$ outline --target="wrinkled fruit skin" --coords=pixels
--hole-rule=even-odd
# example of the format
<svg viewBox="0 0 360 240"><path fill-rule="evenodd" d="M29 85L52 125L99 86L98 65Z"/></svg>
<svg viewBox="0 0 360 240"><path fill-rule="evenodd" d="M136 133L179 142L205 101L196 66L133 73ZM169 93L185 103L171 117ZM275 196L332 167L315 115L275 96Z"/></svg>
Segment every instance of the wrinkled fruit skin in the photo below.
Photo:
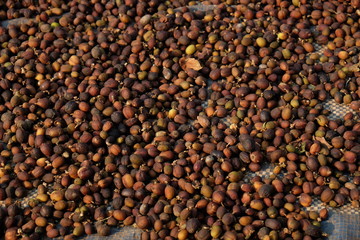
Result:
<svg viewBox="0 0 360 240"><path fill-rule="evenodd" d="M233 240L254 239L317 239L322 237L320 222L328 217L330 208L340 207L348 203L359 208L360 162L360 75L359 70L360 38L359 0L343 1L294 0L290 1L222 0L203 1L200 6L194 6L194 1L82 0L17 1L5 0L0 2L0 202L0 234L5 240L57 238L68 240L92 234L111 235L111 228L134 226L142 230L142 239L194 239L198 240L217 239ZM330 100L352 110L337 119L324 103ZM326 206L320 212L306 211L316 197ZM274 167L271 174L261 177L257 174L269 164ZM27 198L26 207L21 204Z"/></svg>

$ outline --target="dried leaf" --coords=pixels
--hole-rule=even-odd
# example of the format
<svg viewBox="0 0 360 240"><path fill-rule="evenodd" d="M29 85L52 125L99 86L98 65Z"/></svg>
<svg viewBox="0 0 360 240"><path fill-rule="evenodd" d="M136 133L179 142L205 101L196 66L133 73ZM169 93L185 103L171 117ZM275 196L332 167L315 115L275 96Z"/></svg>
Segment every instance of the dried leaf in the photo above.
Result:
<svg viewBox="0 0 360 240"><path fill-rule="evenodd" d="M193 69L193 70L197 71L201 69L202 69L202 67L199 61L194 58L186 58L188 59L182 58L179 63L180 63L180 65L185 71L189 69Z"/></svg>
<svg viewBox="0 0 360 240"><path fill-rule="evenodd" d="M332 149L332 145L327 142L324 137L315 137L313 138L323 144L330 149L331 147Z"/></svg>
<svg viewBox="0 0 360 240"><path fill-rule="evenodd" d="M202 67L199 61L193 58L191 58L187 60L186 64L186 68L190 68L195 70L197 71L201 69L202 69Z"/></svg>

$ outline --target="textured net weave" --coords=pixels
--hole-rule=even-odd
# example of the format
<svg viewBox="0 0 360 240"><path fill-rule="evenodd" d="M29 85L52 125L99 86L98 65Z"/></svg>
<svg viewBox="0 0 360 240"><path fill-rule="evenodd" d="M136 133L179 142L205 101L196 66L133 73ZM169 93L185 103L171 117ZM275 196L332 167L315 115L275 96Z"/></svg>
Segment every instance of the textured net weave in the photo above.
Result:
<svg viewBox="0 0 360 240"><path fill-rule="evenodd" d="M330 240L360 240L360 214L352 214L336 211L331 211L330 216L328 220L322 223L322 227L324 231L329 235L328 238Z"/></svg>
<svg viewBox="0 0 360 240"><path fill-rule="evenodd" d="M126 227L118 228L113 228L111 232L111 235L106 237L97 235L90 235L82 238L80 239L87 240L133 240L137 240L141 239L141 235L142 231L140 229L130 226L124 226Z"/></svg>
<svg viewBox="0 0 360 240"><path fill-rule="evenodd" d="M333 100L328 100L328 101L324 103L324 108L330 111L331 112L328 118L332 120L338 119L342 119L346 114L350 112L354 114L354 116L357 116L358 114L348 106L345 104L340 104L335 102L335 100L331 99Z"/></svg>

